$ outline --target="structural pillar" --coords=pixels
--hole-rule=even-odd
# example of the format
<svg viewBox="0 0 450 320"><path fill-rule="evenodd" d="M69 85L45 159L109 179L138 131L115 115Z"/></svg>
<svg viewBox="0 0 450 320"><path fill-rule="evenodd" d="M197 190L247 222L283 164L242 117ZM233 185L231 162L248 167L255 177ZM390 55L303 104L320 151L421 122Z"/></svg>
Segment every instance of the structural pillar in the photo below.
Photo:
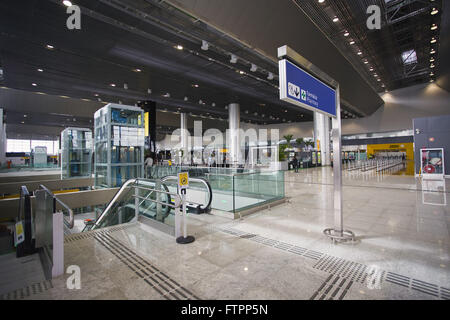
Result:
<svg viewBox="0 0 450 320"><path fill-rule="evenodd" d="M181 113L180 115L181 143L181 150L183 150L183 154L180 161L180 164L183 164L185 161L182 160L187 159L189 158L189 146L188 142L189 132L187 126L188 125L187 120L187 116L189 116L185 113Z"/></svg>
<svg viewBox="0 0 450 320"><path fill-rule="evenodd" d="M328 166L331 165L330 148L330 122L329 117L323 114L314 111L314 141L316 150L321 152L322 165Z"/></svg>
<svg viewBox="0 0 450 320"><path fill-rule="evenodd" d="M6 138L6 127L4 121L4 112L2 108L0 108L0 167L6 165Z"/></svg>
<svg viewBox="0 0 450 320"><path fill-rule="evenodd" d="M229 162L231 165L235 166L239 165L240 161L240 137L239 133L240 125L240 105L236 103L232 103L228 106L229 116L229 145L228 145L230 157Z"/></svg>
<svg viewBox="0 0 450 320"><path fill-rule="evenodd" d="M156 102L152 101L143 101L137 105L144 110L145 124L145 151L155 154L156 152Z"/></svg>

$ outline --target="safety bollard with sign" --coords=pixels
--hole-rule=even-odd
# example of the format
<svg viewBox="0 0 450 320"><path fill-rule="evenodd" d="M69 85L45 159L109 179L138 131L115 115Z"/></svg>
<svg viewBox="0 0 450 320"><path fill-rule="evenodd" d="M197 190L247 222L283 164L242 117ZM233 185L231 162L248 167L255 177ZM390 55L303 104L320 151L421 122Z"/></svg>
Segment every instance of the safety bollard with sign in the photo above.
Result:
<svg viewBox="0 0 450 320"><path fill-rule="evenodd" d="M181 223L183 230L183 235L180 235L181 229L180 223L176 221L176 242L180 244L186 244L194 242L196 238L187 235L187 230L186 207L186 191L189 186L189 176L187 172L183 172L178 174L178 189L181 194L182 198L182 204L180 208Z"/></svg>

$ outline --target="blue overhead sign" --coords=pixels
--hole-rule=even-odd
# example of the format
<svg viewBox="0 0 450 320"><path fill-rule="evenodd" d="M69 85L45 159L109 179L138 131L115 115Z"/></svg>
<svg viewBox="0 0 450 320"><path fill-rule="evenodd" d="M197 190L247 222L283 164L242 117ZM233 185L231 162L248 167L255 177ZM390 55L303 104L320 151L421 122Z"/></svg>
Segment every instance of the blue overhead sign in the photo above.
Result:
<svg viewBox="0 0 450 320"><path fill-rule="evenodd" d="M280 96L280 99L310 110L318 112L334 117L336 117L336 105L337 101L336 96L336 90L309 74L288 60L284 59L279 61Z"/></svg>

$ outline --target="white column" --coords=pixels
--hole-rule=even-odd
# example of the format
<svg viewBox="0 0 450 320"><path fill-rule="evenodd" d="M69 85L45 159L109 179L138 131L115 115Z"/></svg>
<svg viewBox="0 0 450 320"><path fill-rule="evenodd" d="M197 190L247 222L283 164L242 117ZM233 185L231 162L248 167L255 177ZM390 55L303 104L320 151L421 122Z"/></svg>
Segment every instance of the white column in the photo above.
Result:
<svg viewBox="0 0 450 320"><path fill-rule="evenodd" d="M230 164L235 165L240 164L240 139L239 135L240 123L240 105L236 103L233 103L228 106L229 116L229 142Z"/></svg>
<svg viewBox="0 0 450 320"><path fill-rule="evenodd" d="M318 112L314 112L314 143L316 150L321 151L322 165L331 165L330 148L330 122L329 117Z"/></svg>
<svg viewBox="0 0 450 320"><path fill-rule="evenodd" d="M181 147L183 151L183 156L181 160L180 159L180 164L183 164L183 159L188 159L188 151L189 153L188 146L188 138L189 134L187 126L187 114L185 113L181 113L180 115L181 125L180 123L181 133Z"/></svg>
<svg viewBox="0 0 450 320"><path fill-rule="evenodd" d="M4 113L2 108L0 108L0 167L6 165L6 126L3 122L3 115Z"/></svg>

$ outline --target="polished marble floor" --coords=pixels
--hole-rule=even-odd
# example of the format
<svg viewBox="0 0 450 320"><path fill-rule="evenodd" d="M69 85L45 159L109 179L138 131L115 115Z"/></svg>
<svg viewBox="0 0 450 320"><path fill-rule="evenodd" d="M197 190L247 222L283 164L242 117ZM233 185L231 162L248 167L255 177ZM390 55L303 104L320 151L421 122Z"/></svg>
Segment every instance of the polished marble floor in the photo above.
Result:
<svg viewBox="0 0 450 320"><path fill-rule="evenodd" d="M188 245L177 245L173 238L141 223L124 225L67 237L65 247L65 265L79 265L81 272L81 289L67 289L68 274L53 280L52 287L39 294L29 295L29 299L342 299L450 299L450 200L449 195L450 181L424 182L411 176L384 174L344 172L344 227L356 233L356 243L334 244L323 235L323 229L333 225L333 191L332 168L313 168L296 172L286 172L286 191L289 202L234 221L211 215L189 215L189 233L196 237L196 241Z"/></svg>

